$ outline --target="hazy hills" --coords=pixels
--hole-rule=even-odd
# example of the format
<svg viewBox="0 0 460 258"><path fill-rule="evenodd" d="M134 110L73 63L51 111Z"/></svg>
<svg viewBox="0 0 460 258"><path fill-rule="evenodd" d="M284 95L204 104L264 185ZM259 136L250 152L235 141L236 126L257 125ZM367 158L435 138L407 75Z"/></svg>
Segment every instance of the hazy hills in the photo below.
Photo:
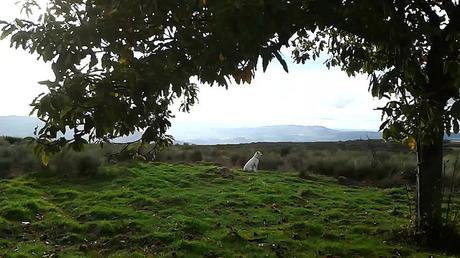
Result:
<svg viewBox="0 0 460 258"><path fill-rule="evenodd" d="M37 118L33 117L15 116L0 116L0 136L5 136L24 137L33 136L34 130L37 126L41 127L44 123Z"/></svg>
<svg viewBox="0 0 460 258"><path fill-rule="evenodd" d="M178 140L190 143L199 144L215 144L238 143L261 142L303 142L326 141L340 141L360 139L381 139L381 134L377 132L365 131L354 131L336 130L320 126L277 125L275 126L270 126L243 128L204 128L188 129L182 128L172 128L171 132Z"/></svg>
<svg viewBox="0 0 460 258"><path fill-rule="evenodd" d="M261 142L303 142L326 141L341 141L359 139L377 139L381 138L381 134L377 132L365 131L351 131L330 129L322 126L275 125L277 126L252 127L246 128L217 128L197 127L173 126L169 132L175 137L178 142L186 142L196 144L223 144L238 143ZM40 120L34 117L14 116L0 116L0 135L5 136L25 137L32 136L35 128L43 124Z"/></svg>

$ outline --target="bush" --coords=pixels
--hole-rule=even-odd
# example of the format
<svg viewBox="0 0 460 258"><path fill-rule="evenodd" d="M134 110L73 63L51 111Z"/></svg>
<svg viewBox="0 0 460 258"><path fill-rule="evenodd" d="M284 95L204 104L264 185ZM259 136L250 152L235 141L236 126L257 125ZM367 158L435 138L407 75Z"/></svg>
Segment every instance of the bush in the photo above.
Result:
<svg viewBox="0 0 460 258"><path fill-rule="evenodd" d="M94 150L93 153L88 152L84 152L77 156L77 164L76 162L77 174L80 176L92 176L97 174L102 163L103 158L101 156L95 155Z"/></svg>
<svg viewBox="0 0 460 258"><path fill-rule="evenodd" d="M96 176L101 166L105 161L102 151L95 146L88 146L84 151L78 152L68 149L64 149L59 153L51 157L50 164L50 170L55 173L58 174L70 176L81 176L85 177L92 176Z"/></svg>
<svg viewBox="0 0 460 258"><path fill-rule="evenodd" d="M15 141L16 138L12 138L11 142L15 142L15 144L12 144L4 138L0 138L0 177L4 178L26 173L39 171L42 167L40 163L33 153L31 149L26 144L19 141Z"/></svg>
<svg viewBox="0 0 460 258"><path fill-rule="evenodd" d="M184 152L180 152L176 154L173 160L176 161L186 161L186 153Z"/></svg>
<svg viewBox="0 0 460 258"><path fill-rule="evenodd" d="M242 165L242 161L241 161L242 159L240 155L236 153L235 153L230 156L231 164L234 166L240 166Z"/></svg>
<svg viewBox="0 0 460 258"><path fill-rule="evenodd" d="M192 162L196 162L204 160L203 159L203 157L201 151L197 150L196 150L191 153L189 158Z"/></svg>
<svg viewBox="0 0 460 258"><path fill-rule="evenodd" d="M314 178L312 174L307 170L305 169L303 169L299 171L299 177L304 179L313 180Z"/></svg>
<svg viewBox="0 0 460 258"><path fill-rule="evenodd" d="M274 155L268 155L264 154L259 162L259 169L262 170L278 170L281 165L283 165L283 161L279 158Z"/></svg>
<svg viewBox="0 0 460 258"><path fill-rule="evenodd" d="M11 170L12 164L12 160L9 158L1 157L0 160L0 176L3 177L7 177L9 174Z"/></svg>
<svg viewBox="0 0 460 258"><path fill-rule="evenodd" d="M291 147L289 146L285 146L287 147L282 147L280 150L280 156L283 157L287 156L291 151Z"/></svg>
<svg viewBox="0 0 460 258"><path fill-rule="evenodd" d="M378 181L378 186L383 187L393 187L402 186L406 185L407 181L408 180L404 179L402 175L395 174L395 175L388 176Z"/></svg>
<svg viewBox="0 0 460 258"><path fill-rule="evenodd" d="M304 167L304 162L302 158L298 156L296 157L290 157L288 160L289 164L297 171L301 171Z"/></svg>
<svg viewBox="0 0 460 258"><path fill-rule="evenodd" d="M5 137L1 137L10 144L18 144L22 142L22 138L7 136L3 136Z"/></svg>
<svg viewBox="0 0 460 258"><path fill-rule="evenodd" d="M0 137L0 146L8 146L9 144L9 143L4 137Z"/></svg>

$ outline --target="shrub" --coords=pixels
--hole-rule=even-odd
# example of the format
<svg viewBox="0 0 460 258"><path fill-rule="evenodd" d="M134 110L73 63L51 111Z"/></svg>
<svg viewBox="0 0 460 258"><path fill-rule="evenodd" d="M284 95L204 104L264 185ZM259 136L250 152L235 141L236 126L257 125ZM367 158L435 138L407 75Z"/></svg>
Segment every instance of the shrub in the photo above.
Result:
<svg viewBox="0 0 460 258"><path fill-rule="evenodd" d="M379 179L378 186L383 187L389 187L402 186L406 184L408 182L402 176L402 175L395 174L395 175L388 176L380 180Z"/></svg>
<svg viewBox="0 0 460 258"><path fill-rule="evenodd" d="M279 169L280 166L283 165L283 161L279 158L274 155L268 155L264 154L259 163L259 169L264 170L275 170Z"/></svg>
<svg viewBox="0 0 460 258"><path fill-rule="evenodd" d="M3 141L0 145L0 177L9 177L20 174L39 171L42 167L40 163L33 153L31 149L24 143L19 142L15 144L11 144L4 139L3 137Z"/></svg>
<svg viewBox="0 0 460 258"><path fill-rule="evenodd" d="M9 176L10 171L12 166L12 160L10 158L2 157L0 159L0 177L5 177Z"/></svg>
<svg viewBox="0 0 460 258"><path fill-rule="evenodd" d="M97 174L101 165L102 165L102 157L99 155L94 155L94 154L98 153L93 151L92 153L90 152L84 152L79 155L77 155L77 164L76 162L77 174L80 176L92 176Z"/></svg>
<svg viewBox="0 0 460 258"><path fill-rule="evenodd" d="M10 144L17 144L22 142L22 138L7 136L3 136L5 137L1 137Z"/></svg>
<svg viewBox="0 0 460 258"><path fill-rule="evenodd" d="M174 160L175 161L185 161L186 159L186 153L184 152L179 152L175 155Z"/></svg>
<svg viewBox="0 0 460 258"><path fill-rule="evenodd" d="M35 172L40 171L43 167L41 163L38 158L37 158L33 152L30 147L25 144L20 144L22 145L15 146L12 151L12 154L14 158L14 166L18 169L16 170L20 170L24 172Z"/></svg>
<svg viewBox="0 0 460 258"><path fill-rule="evenodd" d="M289 164L297 171L299 171L303 169L304 167L304 163L302 158L298 156L296 157L290 157L288 160Z"/></svg>
<svg viewBox="0 0 460 258"><path fill-rule="evenodd" d="M197 150L196 150L191 153L189 158L192 162L196 162L204 160L203 159L203 157L201 151Z"/></svg>
<svg viewBox="0 0 460 258"><path fill-rule="evenodd" d="M1 147L3 148L0 148L0 157L11 157L12 155L12 151L14 147L15 146L12 146L8 144L9 145L5 145Z"/></svg>
<svg viewBox="0 0 460 258"><path fill-rule="evenodd" d="M314 178L311 172L310 173L307 169L303 169L299 171L299 177L305 179L309 180L313 180Z"/></svg>
<svg viewBox="0 0 460 258"><path fill-rule="evenodd" d="M0 137L0 146L8 146L9 144L9 143L4 137Z"/></svg>
<svg viewBox="0 0 460 258"><path fill-rule="evenodd" d="M240 166L242 165L241 162L242 159L240 155L236 153L235 153L230 156L231 164L234 166Z"/></svg>
<svg viewBox="0 0 460 258"><path fill-rule="evenodd" d="M291 147L289 146L284 146L286 147L282 147L280 150L280 156L283 157L287 156L291 151Z"/></svg>
<svg viewBox="0 0 460 258"><path fill-rule="evenodd" d="M61 174L71 176L93 176L97 175L100 167L105 161L103 154L101 150L94 146L89 146L93 148L87 148L80 152L76 152L72 150L68 149L64 149L59 153L51 157L50 164L50 170L57 174Z"/></svg>

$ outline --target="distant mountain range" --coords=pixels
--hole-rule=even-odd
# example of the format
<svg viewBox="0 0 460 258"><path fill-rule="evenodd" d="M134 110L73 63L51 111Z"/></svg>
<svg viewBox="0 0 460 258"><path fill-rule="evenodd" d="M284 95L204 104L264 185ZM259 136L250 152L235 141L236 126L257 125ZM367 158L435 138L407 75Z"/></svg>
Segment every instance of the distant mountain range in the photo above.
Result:
<svg viewBox="0 0 460 258"><path fill-rule="evenodd" d="M198 127L176 126L174 125L168 133L173 135L179 143L185 142L195 144L228 144L258 142L303 142L326 141L341 141L361 139L381 139L381 134L377 132L367 131L357 131L337 130L319 126L280 125L243 128L218 128ZM35 127L44 125L39 119L34 117L14 116L0 116L0 136L8 136L23 137L32 136L34 131ZM120 139L121 142L141 137L137 135Z"/></svg>
<svg viewBox="0 0 460 258"><path fill-rule="evenodd" d="M173 127L170 133L179 141L196 144L228 144L258 142L304 142L327 141L341 141L361 139L381 139L381 133L369 131L357 131L337 130L328 128L321 126L278 125L273 126L268 126L244 128L204 128L188 129L180 127L178 128Z"/></svg>
<svg viewBox="0 0 460 258"><path fill-rule="evenodd" d="M33 136L34 130L37 126L39 127L43 126L43 122L35 117L13 116L0 116L0 136L5 136L24 137Z"/></svg>
<svg viewBox="0 0 460 258"><path fill-rule="evenodd" d="M207 145L218 144L232 144L258 142L308 142L331 141L342 141L364 139L381 139L381 132L358 130L340 130L319 126L281 125L255 127L237 128L213 128L205 126L196 126L178 125L173 123L172 127L167 133L174 136L178 144L188 143L193 144ZM0 116L0 136L5 136L24 137L33 136L34 129L43 125L42 121L35 117L15 116ZM136 133L130 136L117 138L115 142L127 142L139 139L142 133ZM460 134L453 134L449 137L444 137L448 140L455 141L460 141ZM69 133L67 137L72 137Z"/></svg>

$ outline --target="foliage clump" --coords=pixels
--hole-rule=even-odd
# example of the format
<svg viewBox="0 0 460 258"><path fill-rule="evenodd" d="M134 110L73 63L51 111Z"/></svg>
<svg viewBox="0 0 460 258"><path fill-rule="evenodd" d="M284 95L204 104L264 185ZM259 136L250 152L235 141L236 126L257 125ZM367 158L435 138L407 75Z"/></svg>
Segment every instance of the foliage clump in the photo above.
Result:
<svg viewBox="0 0 460 258"><path fill-rule="evenodd" d="M96 146L92 146L97 148L89 148L83 151L79 152L74 151L70 149L63 149L62 151L51 157L49 168L51 172L62 175L75 176L82 176L86 177L91 176L95 176L98 174L100 167L105 163L105 158L100 150Z"/></svg>
<svg viewBox="0 0 460 258"><path fill-rule="evenodd" d="M29 173L33 172L37 172L43 169L43 167L40 162L39 162L26 142L19 138L9 137L0 137L0 178L6 178L15 176L21 174Z"/></svg>

